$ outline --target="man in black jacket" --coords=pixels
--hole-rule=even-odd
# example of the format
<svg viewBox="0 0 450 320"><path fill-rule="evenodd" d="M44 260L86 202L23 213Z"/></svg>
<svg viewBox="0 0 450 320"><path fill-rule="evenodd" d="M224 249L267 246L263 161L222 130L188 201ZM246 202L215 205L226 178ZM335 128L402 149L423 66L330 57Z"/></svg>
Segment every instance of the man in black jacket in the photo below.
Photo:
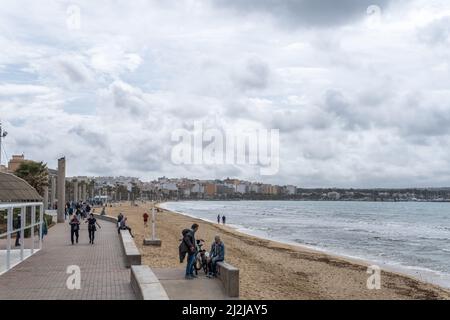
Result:
<svg viewBox="0 0 450 320"><path fill-rule="evenodd" d="M193 280L191 279L198 277L194 275L194 265L197 252L196 242L195 238L195 234L200 226L197 224L193 224L191 228L188 232L186 232L183 238L184 243L187 245L188 249L188 254L186 270L185 278L189 280Z"/></svg>
<svg viewBox="0 0 450 320"><path fill-rule="evenodd" d="M20 242L21 232L22 231L18 229L21 229L21 214L19 214L16 219L13 227L15 228L13 229L19 230L16 234L15 246L17 247L21 245Z"/></svg>

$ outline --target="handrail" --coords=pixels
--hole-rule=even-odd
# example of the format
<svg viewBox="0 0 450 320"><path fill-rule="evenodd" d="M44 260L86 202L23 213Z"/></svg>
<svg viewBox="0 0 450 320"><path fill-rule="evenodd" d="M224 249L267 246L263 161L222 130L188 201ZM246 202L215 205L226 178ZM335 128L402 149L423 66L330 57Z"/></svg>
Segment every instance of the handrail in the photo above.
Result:
<svg viewBox="0 0 450 320"><path fill-rule="evenodd" d="M31 240L31 255L35 253L34 233L35 226L39 226L39 232L38 236L39 240L39 249L43 248L42 247L43 224L44 216L44 209L43 202L30 202L16 203L10 202L12 203L0 203L0 211L6 211L7 232L0 235L2 237L7 237L6 260L6 272L12 267L11 255L12 245L12 237L15 233L20 232L21 243L20 248L20 263L25 259L24 255L25 245L25 230L30 229ZM20 209L21 219L20 228L16 230L13 226L13 214L15 209ZM27 216L26 211L27 208L31 208L31 221L27 226ZM39 207L39 221L36 223L36 208Z"/></svg>
<svg viewBox="0 0 450 320"><path fill-rule="evenodd" d="M7 203L3 202L5 203L0 203L0 209L5 208L3 209L8 209L12 207L17 208L32 206L38 206L43 205L43 202L30 202L16 203L10 202L12 203Z"/></svg>

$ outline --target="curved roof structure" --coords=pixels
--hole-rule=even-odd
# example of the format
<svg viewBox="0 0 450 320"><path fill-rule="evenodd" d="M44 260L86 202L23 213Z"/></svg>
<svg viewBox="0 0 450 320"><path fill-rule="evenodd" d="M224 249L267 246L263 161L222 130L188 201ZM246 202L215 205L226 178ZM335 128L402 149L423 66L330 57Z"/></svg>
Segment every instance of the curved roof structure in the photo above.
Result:
<svg viewBox="0 0 450 320"><path fill-rule="evenodd" d="M31 202L42 201L42 198L35 189L24 180L14 175L0 172L0 202Z"/></svg>

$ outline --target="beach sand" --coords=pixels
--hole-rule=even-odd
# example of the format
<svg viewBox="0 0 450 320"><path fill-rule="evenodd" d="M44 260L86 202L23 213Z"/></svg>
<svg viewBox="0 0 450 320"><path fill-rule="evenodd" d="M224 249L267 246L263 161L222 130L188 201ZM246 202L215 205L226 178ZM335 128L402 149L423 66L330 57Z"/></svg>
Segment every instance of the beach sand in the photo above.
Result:
<svg viewBox="0 0 450 320"><path fill-rule="evenodd" d="M201 225L195 238L207 240L206 247L208 251L215 235L220 235L226 246L226 261L240 269L240 299L286 299L290 300L305 299L450 299L450 292L439 287L416 280L408 276L386 271L381 271L381 290L369 290L366 285L368 276L366 263L333 256L298 246L284 244L247 235L228 227L207 222L165 210L157 214L157 237L162 240L162 248L142 246L145 231L147 238L151 237L151 217L148 227L144 230L142 214L146 211L151 215L150 205L141 203L132 207L128 202L107 209L107 215L117 216L121 210L128 218L129 224L136 236L135 241L142 254L143 263L153 267L184 268L185 264L179 264L178 248L181 231L195 223Z"/></svg>

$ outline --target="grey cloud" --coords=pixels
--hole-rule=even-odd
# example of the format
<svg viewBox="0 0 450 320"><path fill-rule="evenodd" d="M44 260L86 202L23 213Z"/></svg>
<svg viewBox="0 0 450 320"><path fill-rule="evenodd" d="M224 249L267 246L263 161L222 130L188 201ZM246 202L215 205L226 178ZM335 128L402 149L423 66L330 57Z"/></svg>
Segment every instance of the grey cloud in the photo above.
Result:
<svg viewBox="0 0 450 320"><path fill-rule="evenodd" d="M261 61L256 59L252 59L247 61L244 68L238 74L233 77L238 88L244 91L249 90L260 90L264 89L268 86L269 80L270 71L269 66L265 63Z"/></svg>
<svg viewBox="0 0 450 320"><path fill-rule="evenodd" d="M104 150L110 151L110 146L109 146L107 137L104 135L89 129L84 128L80 125L77 126L69 130L69 134L74 134L82 138L86 144L87 144L96 148L100 148Z"/></svg>
<svg viewBox="0 0 450 320"><path fill-rule="evenodd" d="M450 114L449 110L440 110L433 106L428 108L421 108L407 112L399 123L398 125L401 133L405 136L414 138L414 140L420 143L424 143L423 137L432 137L446 135L450 133L449 122L450 124ZM417 137L422 137L421 140Z"/></svg>
<svg viewBox="0 0 450 320"><path fill-rule="evenodd" d="M148 172L157 171L161 169L161 165L164 161L164 146L151 143L145 140L141 140L136 142L127 152L124 157L126 161L128 169L134 171L144 172Z"/></svg>
<svg viewBox="0 0 450 320"><path fill-rule="evenodd" d="M16 143L22 147L25 148L42 148L50 144L51 140L47 137L43 136L41 133L37 132L33 133L26 136L20 136L16 139Z"/></svg>
<svg viewBox="0 0 450 320"><path fill-rule="evenodd" d="M142 92L124 83L117 81L110 85L109 91L115 107L121 110L128 110L130 115L135 117L140 118L148 116L150 106L145 99Z"/></svg>
<svg viewBox="0 0 450 320"><path fill-rule="evenodd" d="M444 136L450 134L450 105L446 100L439 101L435 101L427 95L419 91L409 92L400 96L394 104L390 105L384 111L383 122L378 125L388 127L396 129L399 134L413 144L425 145L429 144L434 137Z"/></svg>
<svg viewBox="0 0 450 320"><path fill-rule="evenodd" d="M417 30L417 35L419 40L425 43L430 45L434 45L444 43L448 43L450 35L450 17L446 16L433 21L424 27Z"/></svg>
<svg viewBox="0 0 450 320"><path fill-rule="evenodd" d="M67 76L71 82L80 83L84 83L88 81L88 77L85 71L83 70L82 70L72 63L68 61L60 61L59 65L61 69Z"/></svg>
<svg viewBox="0 0 450 320"><path fill-rule="evenodd" d="M352 101L347 98L343 93L337 90L328 90L325 94L324 105L325 109L329 112L333 113L340 119L344 122L344 126L348 129L353 130L359 128L368 128L369 124L369 118L366 113L364 113L361 106L355 106Z"/></svg>
<svg viewBox="0 0 450 320"><path fill-rule="evenodd" d="M220 7L227 7L243 13L260 12L271 14L280 24L291 27L305 26L308 27L330 27L348 24L364 18L367 14L367 8L371 5L379 5L384 11L391 1L391 0L308 0L242 0L238 1L218 0L210 0L216 5Z"/></svg>
<svg viewBox="0 0 450 320"><path fill-rule="evenodd" d="M278 111L274 113L271 119L271 128L279 129L281 132L286 133L305 129L306 128L310 128L318 130L325 130L333 125L333 117L316 106L301 106L296 110L288 110Z"/></svg>
<svg viewBox="0 0 450 320"><path fill-rule="evenodd" d="M88 172L93 173L91 174L95 175L114 176L117 175L117 171L114 170L113 162L108 159L102 158L96 158L98 159L92 158L91 161L87 161L86 166L87 173Z"/></svg>

